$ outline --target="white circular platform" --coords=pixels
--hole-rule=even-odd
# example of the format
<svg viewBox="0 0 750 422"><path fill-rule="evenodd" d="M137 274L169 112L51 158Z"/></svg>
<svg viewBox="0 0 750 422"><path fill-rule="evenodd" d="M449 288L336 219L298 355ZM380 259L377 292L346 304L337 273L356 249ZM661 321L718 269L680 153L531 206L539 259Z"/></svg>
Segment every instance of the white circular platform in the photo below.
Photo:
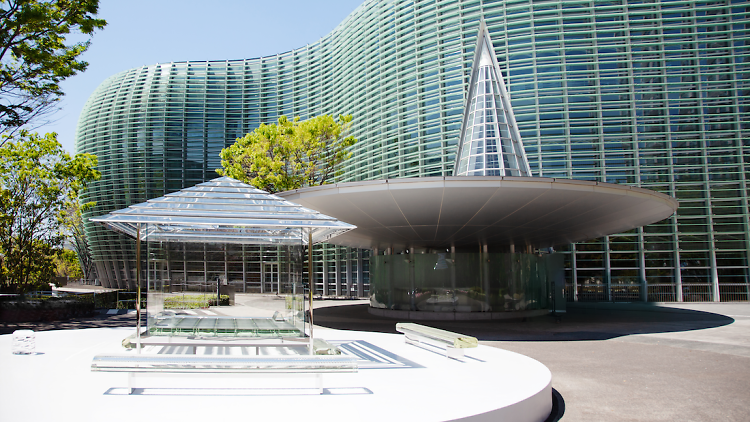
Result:
<svg viewBox="0 0 750 422"><path fill-rule="evenodd" d="M0 408L0 420L121 421L143 420L170 421L252 420L294 421L451 421L545 421L552 409L551 373L544 365L528 357L488 346L468 349L464 361L448 359L436 351L405 344L403 335L321 329L316 327L315 334L340 347L345 353L359 356L360 368L357 374L326 374L323 379L324 395L292 389L299 386L293 377L285 381L290 388L263 389L268 378L258 377L215 379L213 385L204 378L180 379L176 385L166 388L156 385L127 396L127 376L122 373L91 373L90 367L93 356L99 353L122 353L121 341L135 330L120 328L36 332L36 355L12 355L12 335L0 335L0 371L3 375L0 392L4 404ZM198 354L242 353L241 347L222 350L198 348ZM146 348L145 353L157 353L158 349Z"/></svg>

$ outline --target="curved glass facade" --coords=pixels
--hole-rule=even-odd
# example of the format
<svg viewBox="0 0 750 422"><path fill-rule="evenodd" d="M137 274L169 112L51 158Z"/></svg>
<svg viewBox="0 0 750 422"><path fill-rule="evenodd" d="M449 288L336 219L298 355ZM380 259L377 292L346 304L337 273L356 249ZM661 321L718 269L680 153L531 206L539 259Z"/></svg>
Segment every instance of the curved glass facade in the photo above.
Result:
<svg viewBox="0 0 750 422"><path fill-rule="evenodd" d="M339 181L452 175L479 22L484 18L507 86L532 175L630 184L660 191L680 199L681 207L673 218L630 232L566 248L569 300L747 300L750 240L747 190L750 125L750 3L746 0L705 1L656 0L584 1L374 1L366 1L327 36L302 48L268 57L232 61L167 63L129 70L107 79L92 95L80 117L76 143L78 151L98 154L103 177L86 194L98 203L88 216L99 215L214 178L220 150L248 131L283 114L305 118L320 114L354 114L354 135L359 139ZM367 252L325 246L317 250L316 287L323 294L367 293ZM124 287L134 279L134 257L130 240L102 229L88 226L100 277L105 283ZM260 267L265 251L242 251L236 261L237 274L250 260ZM187 263L198 270L214 264L208 257L204 262Z"/></svg>

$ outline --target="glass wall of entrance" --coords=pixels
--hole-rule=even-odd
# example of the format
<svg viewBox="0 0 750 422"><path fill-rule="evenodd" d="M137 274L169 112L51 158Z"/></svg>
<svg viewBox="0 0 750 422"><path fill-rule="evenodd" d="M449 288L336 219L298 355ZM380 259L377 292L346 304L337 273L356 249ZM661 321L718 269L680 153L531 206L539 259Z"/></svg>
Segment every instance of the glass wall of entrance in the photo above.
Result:
<svg viewBox="0 0 750 422"><path fill-rule="evenodd" d="M552 305L552 286L557 278L562 280L564 268L562 255L554 254L486 253L448 253L379 255L371 257L371 307L396 310L435 312L505 312L550 309Z"/></svg>

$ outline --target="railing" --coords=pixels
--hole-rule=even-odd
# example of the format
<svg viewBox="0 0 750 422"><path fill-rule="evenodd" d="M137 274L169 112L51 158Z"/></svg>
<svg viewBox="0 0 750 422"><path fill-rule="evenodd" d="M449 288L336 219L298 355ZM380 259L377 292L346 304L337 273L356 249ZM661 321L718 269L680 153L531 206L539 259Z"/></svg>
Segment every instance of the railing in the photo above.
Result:
<svg viewBox="0 0 750 422"><path fill-rule="evenodd" d="M576 294L579 302L592 302L609 301L608 293L605 285L579 285Z"/></svg>
<svg viewBox="0 0 750 422"><path fill-rule="evenodd" d="M572 302L576 300L580 302L636 302L642 300L641 290L644 286L635 284L615 284L579 285L577 293L572 284L566 284L564 292L567 301ZM682 285L682 302L707 302L713 300L712 288L711 284L688 284ZM676 285L672 284L648 284L647 289L647 302L676 302L678 298ZM721 301L750 301L750 285L743 283L735 284L719 284Z"/></svg>
<svg viewBox="0 0 750 422"><path fill-rule="evenodd" d="M719 293L720 301L724 302L739 301L750 301L750 285L747 283L738 283L734 284L719 284Z"/></svg>
<svg viewBox="0 0 750 422"><path fill-rule="evenodd" d="M712 289L711 284L683 284L682 289L683 302L705 302L713 300Z"/></svg>
<svg viewBox="0 0 750 422"><path fill-rule="evenodd" d="M677 298L675 285L671 284L649 284L647 288L648 293L647 296L649 302L673 302L677 301Z"/></svg>
<svg viewBox="0 0 750 422"><path fill-rule="evenodd" d="M575 292L572 284L565 284L564 291L563 289L563 294L567 302L574 302L575 300Z"/></svg>
<svg viewBox="0 0 750 422"><path fill-rule="evenodd" d="M92 285L90 286L100 285L99 281L96 279L87 279L83 278L76 280L71 280L77 284L82 285Z"/></svg>
<svg viewBox="0 0 750 422"><path fill-rule="evenodd" d="M629 302L642 301L641 292L642 285L624 284L610 284L611 300L613 302Z"/></svg>

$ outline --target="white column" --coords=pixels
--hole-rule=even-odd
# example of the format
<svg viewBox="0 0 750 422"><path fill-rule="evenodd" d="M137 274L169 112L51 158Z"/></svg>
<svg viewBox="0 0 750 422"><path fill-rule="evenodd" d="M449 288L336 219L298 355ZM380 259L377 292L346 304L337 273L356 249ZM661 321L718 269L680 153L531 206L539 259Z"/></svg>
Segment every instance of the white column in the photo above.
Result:
<svg viewBox="0 0 750 422"><path fill-rule="evenodd" d="M339 251L339 247L336 247L335 258L335 292L336 296L341 296L341 286L342 282L341 277L341 270L340 263L341 257Z"/></svg>
<svg viewBox="0 0 750 422"><path fill-rule="evenodd" d="M571 271L573 294L573 301L576 302L578 301L578 292L577 271L576 248L576 244L571 244Z"/></svg>
<svg viewBox="0 0 750 422"><path fill-rule="evenodd" d="M323 289L324 295L328 295L329 288L328 271L328 247L321 244L322 256L322 265ZM334 256L335 259L335 253Z"/></svg>
<svg viewBox="0 0 750 422"><path fill-rule="evenodd" d="M351 296L352 292L352 288L353 284L352 281L351 254L351 248L347 247L345 250L345 255L346 263L345 261L346 268L345 266L346 276L346 292L345 296Z"/></svg>
<svg viewBox="0 0 750 422"><path fill-rule="evenodd" d="M603 255L604 263L604 267L605 287L607 290L607 297L606 295L608 301L613 301L611 283L610 253L609 250L609 237L605 235L604 240L604 257Z"/></svg>
<svg viewBox="0 0 750 422"><path fill-rule="evenodd" d="M640 297L641 301L646 302L648 301L648 284L646 276L646 272L645 253L643 247L644 243L643 232L643 227L638 228L639 252L639 270L640 282L641 286Z"/></svg>
<svg viewBox="0 0 750 422"><path fill-rule="evenodd" d="M363 250L357 248L356 252L357 256L357 286L356 295L360 298L364 296L363 268Z"/></svg>

